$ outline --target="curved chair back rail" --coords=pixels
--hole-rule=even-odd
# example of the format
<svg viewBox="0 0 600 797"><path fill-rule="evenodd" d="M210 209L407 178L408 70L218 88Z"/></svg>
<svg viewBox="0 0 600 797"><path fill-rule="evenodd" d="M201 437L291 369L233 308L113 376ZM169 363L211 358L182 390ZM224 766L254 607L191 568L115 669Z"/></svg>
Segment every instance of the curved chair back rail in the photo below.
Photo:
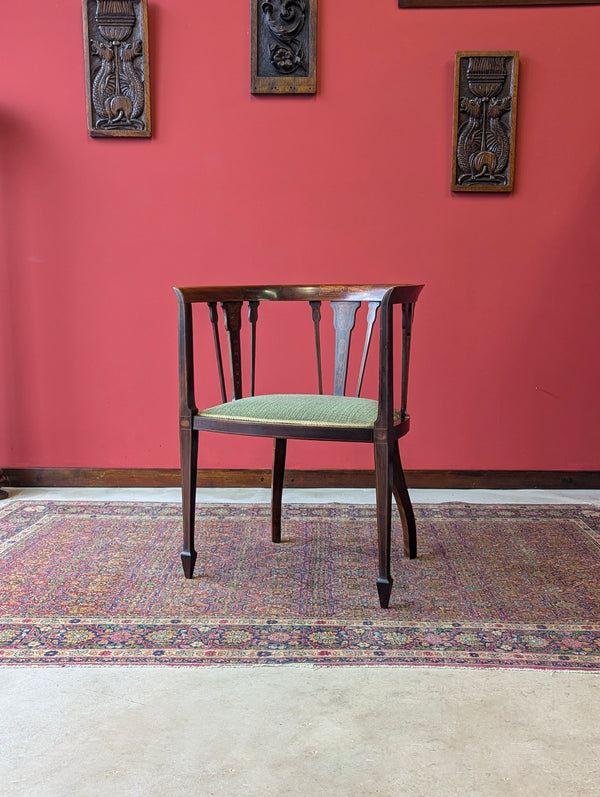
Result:
<svg viewBox="0 0 600 797"><path fill-rule="evenodd" d="M395 495L403 524L405 554L412 558L416 555L416 527L400 461L397 440L410 429L407 407L409 364L414 307L422 285L257 285L249 286L174 287L179 306L179 404L184 523L184 549L181 556L186 577L192 577L196 554L193 543L198 437L199 430L275 438L272 487L272 538L277 543L281 537L281 502L287 438L374 442L378 514L379 564L378 590L382 607L388 605L392 582L389 566L391 494ZM316 368L316 392L257 394L257 368L261 304L265 302L300 302L307 305L307 340L314 353ZM197 400L194 367L194 323L199 321L192 312L194 304L207 305L206 329L213 342L221 403L207 407ZM323 329L323 304L331 304L334 341L325 349L333 352L332 390L326 393L324 386L322 336L330 331ZM347 395L350 355L359 310L364 303L367 309L360 316L364 331L354 363L360 362L356 382ZM378 382L376 399L361 396L367 361L377 351ZM401 346L394 352L394 325L401 322ZM394 394L394 367L400 367L400 395ZM249 385L249 395L243 396L244 378ZM248 325L248 335L242 333L243 326ZM261 362L261 373L269 365Z"/></svg>
<svg viewBox="0 0 600 797"><path fill-rule="evenodd" d="M252 348L248 360L250 375L250 395L255 396L257 330L259 323L259 307L261 302L286 301L306 302L310 307L312 321L319 394L323 394L323 372L321 352L321 303L331 303L335 333L335 354L333 396L346 395L349 354L357 312L361 303L368 302L368 308L360 367L354 396L359 397L376 320L379 314L379 367L378 426L407 420L408 365L409 361L413 308L422 286L405 285L289 286L240 286L175 288L180 308L179 340L180 344L180 417L198 414L195 391L192 305L202 303L207 305L211 322L221 394L223 404L243 398L242 379L244 354L241 343L241 332L244 321L243 308L247 306ZM402 359L402 389L394 407L387 400L392 389L393 343L393 305L402 304L403 343L397 359ZM221 347L222 336L226 336L229 356L229 380L224 369ZM198 428L216 428L214 419L198 424ZM249 434L262 434L258 428Z"/></svg>

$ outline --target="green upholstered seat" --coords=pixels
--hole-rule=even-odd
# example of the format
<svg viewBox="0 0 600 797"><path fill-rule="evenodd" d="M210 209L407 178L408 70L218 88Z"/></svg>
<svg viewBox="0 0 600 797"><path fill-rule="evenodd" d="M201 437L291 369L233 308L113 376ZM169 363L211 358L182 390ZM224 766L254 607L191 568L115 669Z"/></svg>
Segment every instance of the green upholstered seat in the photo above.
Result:
<svg viewBox="0 0 600 797"><path fill-rule="evenodd" d="M349 428L369 428L373 426L378 414L378 402L372 399L339 396L311 394L272 394L244 398L218 405L199 412L199 416L252 422L271 423L291 423L299 425Z"/></svg>

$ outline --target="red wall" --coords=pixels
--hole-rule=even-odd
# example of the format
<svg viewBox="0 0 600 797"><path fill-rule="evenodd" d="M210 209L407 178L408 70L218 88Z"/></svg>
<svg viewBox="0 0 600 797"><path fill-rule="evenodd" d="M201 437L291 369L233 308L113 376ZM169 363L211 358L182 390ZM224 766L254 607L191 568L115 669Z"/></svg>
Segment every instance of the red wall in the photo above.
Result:
<svg viewBox="0 0 600 797"><path fill-rule="evenodd" d="M175 306L171 285L223 282L416 281L427 283L417 310L411 391L413 429L403 446L408 468L534 469L600 469L598 374L600 259L600 59L597 55L600 7L400 10L394 0L321 0L319 14L319 89L313 97L252 97L249 92L249 1L150 0L153 136L152 140L90 140L86 131L82 36L79 4L58 1L4 4L0 83L0 467L177 467L177 438ZM508 195L454 195L449 191L454 52L472 49L521 51L515 192ZM291 447L290 467L369 466L369 452L323 445ZM202 467L267 467L269 447L245 448L236 456L218 438L205 437Z"/></svg>

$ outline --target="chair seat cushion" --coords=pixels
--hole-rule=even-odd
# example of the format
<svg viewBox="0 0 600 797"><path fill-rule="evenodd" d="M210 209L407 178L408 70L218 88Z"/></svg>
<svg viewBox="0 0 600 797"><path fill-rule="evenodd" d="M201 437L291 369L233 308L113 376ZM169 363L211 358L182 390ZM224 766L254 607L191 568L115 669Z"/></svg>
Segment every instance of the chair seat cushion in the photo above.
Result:
<svg viewBox="0 0 600 797"><path fill-rule="evenodd" d="M244 398L209 408L198 413L200 417L220 418L224 420L234 420L265 423L349 428L369 428L373 426L378 414L378 402L372 399L339 396L307 394L272 394Z"/></svg>

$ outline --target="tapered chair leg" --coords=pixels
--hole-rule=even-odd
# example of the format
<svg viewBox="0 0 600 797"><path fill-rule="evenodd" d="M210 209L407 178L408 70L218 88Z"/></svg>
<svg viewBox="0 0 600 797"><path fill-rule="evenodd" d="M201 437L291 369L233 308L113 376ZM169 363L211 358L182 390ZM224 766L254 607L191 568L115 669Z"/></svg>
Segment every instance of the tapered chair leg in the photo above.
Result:
<svg viewBox="0 0 600 797"><path fill-rule="evenodd" d="M181 467L182 490L183 530L183 548L181 554L181 559L185 577L191 579L193 575L197 554L194 545L195 509L196 501L197 460L198 452L198 432L192 429L182 428L180 432Z"/></svg>
<svg viewBox="0 0 600 797"><path fill-rule="evenodd" d="M400 458L399 451L398 442L395 440L393 452L393 492L401 519L403 528L404 550L404 555L411 559L416 558L417 554L417 538L416 523L413 509L406 483Z"/></svg>
<svg viewBox="0 0 600 797"><path fill-rule="evenodd" d="M378 544L379 569L377 586L381 608L388 608L393 582L390 567L391 533L391 501L393 477L393 471L392 452L387 441L380 443L375 443L375 466L376 488Z"/></svg>
<svg viewBox="0 0 600 797"><path fill-rule="evenodd" d="M275 438L274 443L274 449L272 473L271 502L272 541L276 543L281 542L281 529L282 495L284 478L286 454L287 442L287 438Z"/></svg>

